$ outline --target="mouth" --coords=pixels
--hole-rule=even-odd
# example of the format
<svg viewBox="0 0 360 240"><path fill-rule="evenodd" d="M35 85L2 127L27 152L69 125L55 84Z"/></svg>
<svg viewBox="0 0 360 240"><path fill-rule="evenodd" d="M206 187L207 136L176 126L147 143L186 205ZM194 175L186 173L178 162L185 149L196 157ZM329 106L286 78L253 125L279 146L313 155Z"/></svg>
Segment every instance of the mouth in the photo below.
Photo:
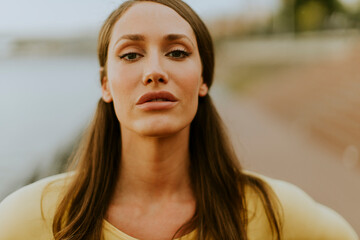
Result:
<svg viewBox="0 0 360 240"><path fill-rule="evenodd" d="M149 101L147 102L159 102L170 101L167 99L153 99Z"/></svg>
<svg viewBox="0 0 360 240"><path fill-rule="evenodd" d="M146 104L144 103L153 102L177 102L178 100L174 95L167 91L159 91L157 92L150 92L145 94L140 97L136 104L137 105Z"/></svg>
<svg viewBox="0 0 360 240"><path fill-rule="evenodd" d="M165 91L159 91L155 92L150 92L145 94L140 97L136 104L137 107L143 111L162 111L169 110L173 108L177 105L178 101L178 100L174 95L169 92Z"/></svg>

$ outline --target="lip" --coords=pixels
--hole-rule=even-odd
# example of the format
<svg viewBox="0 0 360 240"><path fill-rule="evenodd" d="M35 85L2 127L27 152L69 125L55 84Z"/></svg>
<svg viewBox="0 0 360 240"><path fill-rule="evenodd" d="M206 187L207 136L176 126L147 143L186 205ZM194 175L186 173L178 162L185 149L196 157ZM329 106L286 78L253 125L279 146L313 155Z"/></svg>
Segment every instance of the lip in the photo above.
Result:
<svg viewBox="0 0 360 240"><path fill-rule="evenodd" d="M167 91L158 91L156 92L149 92L145 94L140 97L136 104L139 105L149 102L155 99L165 99L168 101L161 101L164 102L175 102L179 100L171 93Z"/></svg>
<svg viewBox="0 0 360 240"><path fill-rule="evenodd" d="M144 110L164 110L169 109L173 107L178 103L178 99L171 93L167 91L158 91L154 92L150 92L146 93L140 97L136 103L136 106ZM156 100L154 99L164 99L167 101L153 101L151 100Z"/></svg>

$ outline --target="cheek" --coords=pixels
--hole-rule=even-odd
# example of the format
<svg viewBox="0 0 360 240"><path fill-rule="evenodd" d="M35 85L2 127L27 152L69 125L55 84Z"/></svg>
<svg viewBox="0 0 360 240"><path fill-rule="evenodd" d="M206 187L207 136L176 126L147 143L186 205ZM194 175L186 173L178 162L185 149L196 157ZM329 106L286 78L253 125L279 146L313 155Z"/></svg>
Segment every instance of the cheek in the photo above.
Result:
<svg viewBox="0 0 360 240"><path fill-rule="evenodd" d="M200 68L192 66L193 67L184 68L180 69L177 74L179 81L178 85L179 84L183 90L189 100L196 98L197 100L199 93L199 88L202 81ZM180 76L182 77L180 79L179 75Z"/></svg>
<svg viewBox="0 0 360 240"><path fill-rule="evenodd" d="M134 68L134 66L122 66L119 64L113 64L108 67L108 69L112 69L108 73L108 78L110 85L110 90L114 100L115 104L123 104L121 103L127 100L131 100L129 98L136 88L136 87L141 76L138 69Z"/></svg>
<svg viewBox="0 0 360 240"><path fill-rule="evenodd" d="M199 89L202 80L201 75L201 68L194 65L183 68L179 68L176 72L176 77L173 78L176 79L176 84L182 94L182 101L181 116L183 116L178 119L183 119L187 121L192 121L196 113L198 107Z"/></svg>
<svg viewBox="0 0 360 240"><path fill-rule="evenodd" d="M108 69L112 69L108 73L108 77L110 90L113 100L114 108L119 122L122 122L126 120L126 118L130 116L131 111L134 107L134 103L136 100L136 91L138 84L139 78L142 78L139 74L140 71L132 66L120 66L120 64L113 64L109 65Z"/></svg>

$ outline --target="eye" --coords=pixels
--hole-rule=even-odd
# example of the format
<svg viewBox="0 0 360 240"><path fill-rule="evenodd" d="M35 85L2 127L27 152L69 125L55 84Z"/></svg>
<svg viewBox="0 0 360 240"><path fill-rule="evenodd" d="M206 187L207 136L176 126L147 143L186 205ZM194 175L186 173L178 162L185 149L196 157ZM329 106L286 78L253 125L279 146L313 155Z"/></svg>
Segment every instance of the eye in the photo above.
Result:
<svg viewBox="0 0 360 240"><path fill-rule="evenodd" d="M174 50L166 54L166 56L177 59L182 59L187 57L190 56L190 53L186 52L188 51L180 50Z"/></svg>
<svg viewBox="0 0 360 240"><path fill-rule="evenodd" d="M132 53L127 53L120 56L120 59L123 59L127 61L135 61L141 57L143 56L139 54L134 52L130 52Z"/></svg>

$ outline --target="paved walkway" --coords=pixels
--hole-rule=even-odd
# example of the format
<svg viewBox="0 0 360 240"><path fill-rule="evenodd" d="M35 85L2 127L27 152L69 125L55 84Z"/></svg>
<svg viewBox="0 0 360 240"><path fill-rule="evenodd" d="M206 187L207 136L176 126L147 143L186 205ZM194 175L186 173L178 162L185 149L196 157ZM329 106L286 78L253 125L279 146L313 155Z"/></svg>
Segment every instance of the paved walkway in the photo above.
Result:
<svg viewBox="0 0 360 240"><path fill-rule="evenodd" d="M215 102L231 133L235 149L240 157L242 163L245 168L279 179L285 180L298 186L304 190L316 200L334 209L347 219L360 235L360 207L358 206L360 202L360 191L359 187L360 179L360 171L359 167L348 168L338 156L327 150L317 142L299 129L277 117L260 106L251 98L242 98L229 94L219 88L215 90Z"/></svg>

